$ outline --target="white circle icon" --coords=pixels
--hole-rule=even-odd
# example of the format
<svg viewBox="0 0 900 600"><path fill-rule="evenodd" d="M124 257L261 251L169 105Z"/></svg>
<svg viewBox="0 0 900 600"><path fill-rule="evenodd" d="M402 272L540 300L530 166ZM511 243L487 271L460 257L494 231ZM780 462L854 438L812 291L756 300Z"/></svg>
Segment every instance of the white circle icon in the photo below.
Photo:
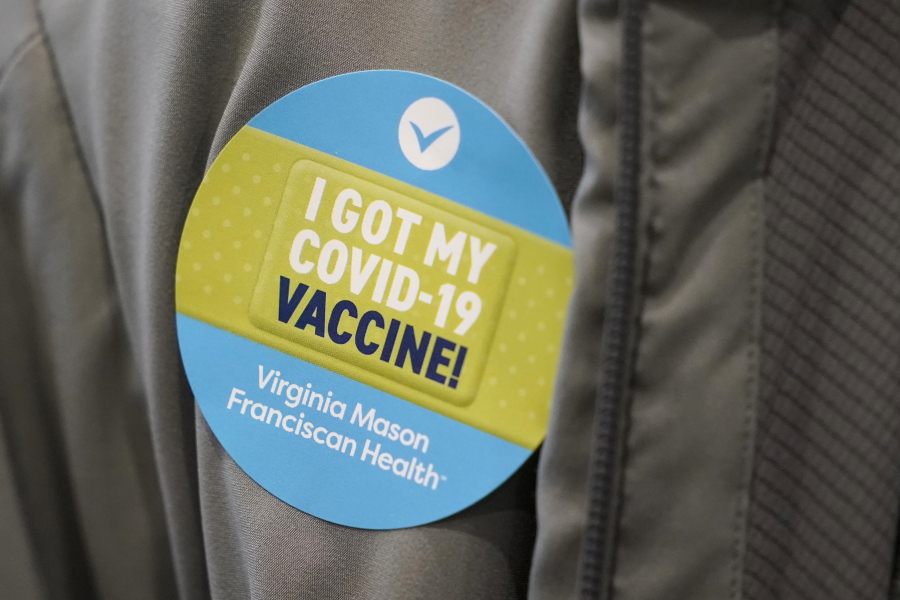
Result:
<svg viewBox="0 0 900 600"><path fill-rule="evenodd" d="M398 132L399 144L404 156L417 168L428 171L440 169L450 163L456 154L460 143L460 128L456 115L449 105L438 98L426 97L413 102L405 111L400 120Z"/></svg>

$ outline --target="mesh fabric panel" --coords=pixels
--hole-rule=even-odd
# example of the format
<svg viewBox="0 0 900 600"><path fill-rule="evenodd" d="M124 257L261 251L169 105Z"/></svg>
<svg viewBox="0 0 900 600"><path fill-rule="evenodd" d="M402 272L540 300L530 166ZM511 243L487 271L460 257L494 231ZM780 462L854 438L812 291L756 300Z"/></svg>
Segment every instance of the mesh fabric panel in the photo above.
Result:
<svg viewBox="0 0 900 600"><path fill-rule="evenodd" d="M781 599L886 599L893 563L900 486L900 182L900 4L887 0L862 0L846 2L792 2L784 4L780 32L780 65L777 86L776 126L766 190L765 284L763 293L762 356L756 456L751 488L744 584L746 600Z"/></svg>

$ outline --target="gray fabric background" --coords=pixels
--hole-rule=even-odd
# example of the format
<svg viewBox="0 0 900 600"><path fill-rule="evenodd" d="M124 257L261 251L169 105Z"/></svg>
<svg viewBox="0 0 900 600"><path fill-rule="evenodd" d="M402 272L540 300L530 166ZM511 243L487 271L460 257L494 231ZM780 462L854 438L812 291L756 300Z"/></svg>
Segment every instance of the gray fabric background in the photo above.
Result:
<svg viewBox="0 0 900 600"><path fill-rule="evenodd" d="M675 0L649 4L644 21L643 114L640 265L642 270L627 439L625 444L620 521L617 534L613 597L624 600L661 600L665 599L718 600L740 598L757 389L763 225L763 184L775 95L777 60L776 2L772 0L707 0L688 2Z"/></svg>
<svg viewBox="0 0 900 600"><path fill-rule="evenodd" d="M0 582L4 598L53 598L512 598L525 596L534 532L534 461L483 502L440 523L409 530L381 532L350 530L304 515L273 498L245 476L227 456L198 415L180 365L174 326L174 266L182 222L204 171L227 140L260 109L301 85L343 72L376 68L410 69L443 78L475 94L497 110L530 145L568 205L583 167L576 125L580 79L574 2L565 1L377 2L118 2L75 0L3 0L0 12L0 307L3 324L0 345L0 529L4 545Z"/></svg>
<svg viewBox="0 0 900 600"><path fill-rule="evenodd" d="M531 597L550 600L578 597L578 570L588 506L587 494L595 401L599 384L601 338L610 248L614 232L613 190L618 156L617 117L619 91L617 83L620 66L620 35L616 1L590 0L579 5L579 33L582 49L580 60L583 73L582 111L578 120L585 153L585 172L573 205L571 222L576 256L576 281L556 386L556 399L541 456L540 481L537 497L539 528L531 580Z"/></svg>
<svg viewBox="0 0 900 600"><path fill-rule="evenodd" d="M641 36L641 116L639 213L632 357L626 396L618 399L622 416L617 514L608 515L613 558L600 577L610 587L599 598L646 600L676 598L715 600L740 597L755 407L762 243L763 176L774 102L776 62L775 3L769 0L735 1L669 1L645 3ZM609 256L615 172L604 168L618 142L619 94L607 85L622 66L618 51L621 20L613 2L584 2L580 23L585 91L580 129L585 146L586 170L571 213L580 267L553 419L541 459L539 486L539 526L531 591L536 598L594 598L582 591L578 563L586 520L588 456L599 374L596 339L603 309L603 274Z"/></svg>
<svg viewBox="0 0 900 600"><path fill-rule="evenodd" d="M563 599L577 596L601 336L616 175L620 17L614 0L391 0L370 3L335 0L296 1L0 0L0 557L0 594L18 599L185 599L508 598ZM231 136L263 107L300 86L342 72L378 68L406 69L437 76L466 89L497 110L527 142L549 174L572 218L576 261L576 285L553 412L536 486L536 458L482 502L442 522L407 530L375 532L338 527L285 506L249 479L223 451L197 411L179 360L174 321L174 266L183 221L204 171ZM740 597L757 378L763 176L775 88L775 1L666 0L645 3L639 265L631 396L623 399L623 459L613 584L613 598L717 600Z"/></svg>
<svg viewBox="0 0 900 600"><path fill-rule="evenodd" d="M767 232L759 421L748 528L745 592L748 600L764 600L774 596L785 600L882 599L898 595L889 591L891 579L897 577L895 552L900 501L900 404L897 397L900 386L900 186L900 10L893 0L790 0L782 13L777 132L767 179Z"/></svg>

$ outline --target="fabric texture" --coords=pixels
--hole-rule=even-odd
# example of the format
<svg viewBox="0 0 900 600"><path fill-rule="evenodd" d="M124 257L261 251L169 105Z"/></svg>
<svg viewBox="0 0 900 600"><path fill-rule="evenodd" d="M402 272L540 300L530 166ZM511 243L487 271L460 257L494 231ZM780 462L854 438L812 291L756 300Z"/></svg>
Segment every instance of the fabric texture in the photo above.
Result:
<svg viewBox="0 0 900 600"><path fill-rule="evenodd" d="M483 502L439 523L413 529L381 532L349 529L310 517L275 499L246 476L226 454L197 412L181 366L175 333L174 270L182 223L205 170L232 135L261 109L302 85L345 72L381 68L412 70L442 78L480 97L506 120L535 153L568 206L582 170L581 148L576 130L579 83L575 7L570 1L353 2L241 1L145 2L141 1L3 0L0 4L0 352L0 456L0 516L4 546L20 549L15 561L0 560L0 597L49 599L134 598L524 598L535 529L534 500L536 461L531 461Z"/></svg>
<svg viewBox="0 0 900 600"><path fill-rule="evenodd" d="M891 0L381 0L375 3L344 0L0 0L0 598L17 600L444 599L582 599L586 575L600 584L589 594L613 600L888 599L895 563L900 502L900 203L900 8ZM404 69L442 78L484 100L521 136L547 172L572 222L576 276L547 440L542 451L482 502L439 522L405 530L369 531L338 526L295 510L252 481L224 451L198 411L181 364L175 330L174 275L182 224L205 171L231 137L259 111L298 87L335 75L367 69ZM636 302L629 299L627 364L616 443L608 561L585 574L591 469L610 267L633 269ZM621 141L622 1L640 11L639 146L635 265L610 265Z"/></svg>
<svg viewBox="0 0 900 600"><path fill-rule="evenodd" d="M775 3L765 0L750 2L642 2L637 56L620 55L622 3L583 2L581 16L585 98L581 126L587 168L572 209L578 277L552 421L541 459L538 504L539 525L531 592L537 598L720 600L734 593L742 568L743 533L755 398L763 166L771 119L776 56ZM596 300L613 292L601 288L608 269L633 269L634 301L629 301L629 344L624 389L613 408L601 405L607 398L598 396L608 356L600 356L603 303ZM613 499L607 514L589 514L590 449L603 413L622 415L611 434L615 437ZM612 238L621 234L612 230L612 206L634 201L637 238L634 264L609 266ZM639 143L637 197L615 198L624 157L613 149ZM638 103L628 93L639 96L639 140L621 139L622 114ZM589 519L603 518L611 539L590 540L584 534ZM638 91L619 90L623 71L638 67Z"/></svg>
<svg viewBox="0 0 900 600"><path fill-rule="evenodd" d="M608 588L599 598L650 600L674 598L717 600L736 597L742 570L744 530L756 402L764 160L771 127L777 54L776 5L771 0L647 2L642 31L640 190L637 199L639 217L632 333L632 366L621 401L623 408L620 506L606 517L615 520L615 549Z"/></svg>
<svg viewBox="0 0 900 600"><path fill-rule="evenodd" d="M883 599L888 597L900 504L900 317L896 306L900 295L900 47L900 8L890 0L812 1L787 1L781 20L781 63L778 82L777 128L768 171L766 195L766 258L758 434L748 529L745 593L746 599Z"/></svg>

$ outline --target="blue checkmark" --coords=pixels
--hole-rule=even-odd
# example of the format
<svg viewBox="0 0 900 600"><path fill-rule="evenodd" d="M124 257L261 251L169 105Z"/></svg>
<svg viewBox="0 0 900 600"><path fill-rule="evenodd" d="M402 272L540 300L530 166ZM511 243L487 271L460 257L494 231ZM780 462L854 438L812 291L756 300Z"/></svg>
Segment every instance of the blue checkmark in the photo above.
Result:
<svg viewBox="0 0 900 600"><path fill-rule="evenodd" d="M439 138L445 133L452 129L454 126L452 125L439 129L426 136L416 124L409 120L409 123L413 129L418 141L420 152L424 152Z"/></svg>

